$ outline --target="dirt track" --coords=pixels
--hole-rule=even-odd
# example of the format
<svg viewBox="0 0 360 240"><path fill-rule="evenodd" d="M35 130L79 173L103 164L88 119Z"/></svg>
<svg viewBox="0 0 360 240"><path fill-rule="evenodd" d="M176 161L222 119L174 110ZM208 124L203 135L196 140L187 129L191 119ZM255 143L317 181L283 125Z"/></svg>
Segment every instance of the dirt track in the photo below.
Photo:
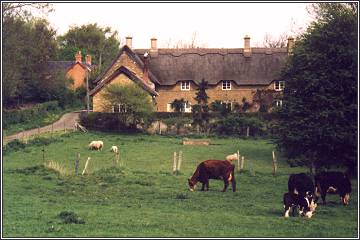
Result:
<svg viewBox="0 0 360 240"><path fill-rule="evenodd" d="M52 124L40 128L32 129L28 130L4 137L4 143L17 139L28 138L34 135L41 133L56 131L58 131L66 129L74 129L75 123L78 121L80 112L70 112L72 113L67 113L63 115L60 119Z"/></svg>

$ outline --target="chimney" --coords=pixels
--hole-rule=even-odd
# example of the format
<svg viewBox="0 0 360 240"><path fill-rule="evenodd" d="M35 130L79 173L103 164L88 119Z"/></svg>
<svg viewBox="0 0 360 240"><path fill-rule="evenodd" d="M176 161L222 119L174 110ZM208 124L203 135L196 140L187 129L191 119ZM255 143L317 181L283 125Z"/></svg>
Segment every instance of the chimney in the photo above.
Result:
<svg viewBox="0 0 360 240"><path fill-rule="evenodd" d="M295 44L294 39L293 37L289 37L288 39L287 46L288 55L291 55L293 53L293 49Z"/></svg>
<svg viewBox="0 0 360 240"><path fill-rule="evenodd" d="M131 36L127 36L126 39L126 45L130 48L132 48L132 37Z"/></svg>
<svg viewBox="0 0 360 240"><path fill-rule="evenodd" d="M90 66L91 66L91 59L92 61L91 55L87 54L86 57L86 64Z"/></svg>
<svg viewBox="0 0 360 240"><path fill-rule="evenodd" d="M151 56L157 56L158 52L157 45L157 39L155 38L151 38L151 47L150 52Z"/></svg>
<svg viewBox="0 0 360 240"><path fill-rule="evenodd" d="M147 84L148 82L149 84L149 79L148 66L149 58L149 54L150 53L146 52L144 54L144 65L143 74L143 78Z"/></svg>
<svg viewBox="0 0 360 240"><path fill-rule="evenodd" d="M78 51L75 55L75 62L79 62L82 63L82 60L81 51Z"/></svg>
<svg viewBox="0 0 360 240"><path fill-rule="evenodd" d="M247 35L245 35L244 40L244 55L246 56L250 56L251 54L250 39L251 38Z"/></svg>

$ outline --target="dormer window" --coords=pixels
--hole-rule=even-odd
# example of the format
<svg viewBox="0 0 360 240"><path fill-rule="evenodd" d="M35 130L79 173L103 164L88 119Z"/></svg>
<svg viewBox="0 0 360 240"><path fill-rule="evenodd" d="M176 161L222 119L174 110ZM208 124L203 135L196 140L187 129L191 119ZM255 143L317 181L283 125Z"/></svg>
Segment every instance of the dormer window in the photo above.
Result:
<svg viewBox="0 0 360 240"><path fill-rule="evenodd" d="M181 81L181 90L184 91L189 91L190 89L190 81Z"/></svg>
<svg viewBox="0 0 360 240"><path fill-rule="evenodd" d="M223 80L222 83L222 90L231 90L231 81L229 80Z"/></svg>
<svg viewBox="0 0 360 240"><path fill-rule="evenodd" d="M274 89L277 91L283 91L285 86L285 81L275 81L274 85Z"/></svg>

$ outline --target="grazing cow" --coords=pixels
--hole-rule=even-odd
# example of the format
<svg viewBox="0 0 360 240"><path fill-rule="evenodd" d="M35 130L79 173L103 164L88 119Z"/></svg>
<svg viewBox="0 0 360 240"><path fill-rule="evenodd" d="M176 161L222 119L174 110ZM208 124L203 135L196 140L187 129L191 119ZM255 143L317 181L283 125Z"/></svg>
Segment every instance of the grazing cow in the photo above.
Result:
<svg viewBox="0 0 360 240"><path fill-rule="evenodd" d="M118 147L116 146L112 146L111 148L111 152L118 153Z"/></svg>
<svg viewBox="0 0 360 240"><path fill-rule="evenodd" d="M209 187L209 179L219 179L224 181L224 187L222 192L225 192L229 184L230 180L232 184L232 189L234 193L236 190L236 182L234 172L234 166L229 161L215 160L207 160L202 162L197 166L196 170L192 176L192 177L188 179L189 190L193 192L198 181L202 183L202 187L201 191L208 191Z"/></svg>
<svg viewBox="0 0 360 240"><path fill-rule="evenodd" d="M89 149L92 150L101 150L104 144L103 145L103 141L92 141L89 145Z"/></svg>
<svg viewBox="0 0 360 240"><path fill-rule="evenodd" d="M328 172L322 172L316 175L315 178L315 185L316 187L315 192L316 202L318 199L320 195L324 204L326 204L326 199L325 201L326 195L327 193L332 194L339 194L339 195L344 206L349 204L351 190L351 183L349 179L344 173L335 171L332 171Z"/></svg>
<svg viewBox="0 0 360 240"><path fill-rule="evenodd" d="M309 197L313 197L314 193L314 184L312 180L307 174L303 173L298 173L300 174L291 174L288 181L288 191L289 193L293 193L302 197L308 196Z"/></svg>
<svg viewBox="0 0 360 240"><path fill-rule="evenodd" d="M232 161L236 161L238 158L237 153L236 153L226 156L226 160L231 162Z"/></svg>

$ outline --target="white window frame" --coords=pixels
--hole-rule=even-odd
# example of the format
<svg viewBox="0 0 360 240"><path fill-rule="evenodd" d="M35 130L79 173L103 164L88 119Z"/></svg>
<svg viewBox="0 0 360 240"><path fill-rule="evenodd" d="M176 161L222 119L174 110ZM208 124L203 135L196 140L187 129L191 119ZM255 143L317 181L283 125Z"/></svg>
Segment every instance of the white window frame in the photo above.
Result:
<svg viewBox="0 0 360 240"><path fill-rule="evenodd" d="M125 104L116 104L117 110L119 111L116 111L116 113L122 113L127 112L127 105ZM114 104L112 107L112 112L115 113L115 106Z"/></svg>
<svg viewBox="0 0 360 240"><path fill-rule="evenodd" d="M190 81L181 81L180 83L180 87L181 91L190 91Z"/></svg>
<svg viewBox="0 0 360 240"><path fill-rule="evenodd" d="M274 87L275 91L283 91L285 87L285 81L275 81L274 83Z"/></svg>
<svg viewBox="0 0 360 240"><path fill-rule="evenodd" d="M231 90L231 81L229 80L223 80L222 83L222 90Z"/></svg>
<svg viewBox="0 0 360 240"><path fill-rule="evenodd" d="M281 100L275 100L275 106L278 107L282 107L283 101Z"/></svg>
<svg viewBox="0 0 360 240"><path fill-rule="evenodd" d="M191 112L192 111L191 104L190 102L186 101L184 104L184 112Z"/></svg>

